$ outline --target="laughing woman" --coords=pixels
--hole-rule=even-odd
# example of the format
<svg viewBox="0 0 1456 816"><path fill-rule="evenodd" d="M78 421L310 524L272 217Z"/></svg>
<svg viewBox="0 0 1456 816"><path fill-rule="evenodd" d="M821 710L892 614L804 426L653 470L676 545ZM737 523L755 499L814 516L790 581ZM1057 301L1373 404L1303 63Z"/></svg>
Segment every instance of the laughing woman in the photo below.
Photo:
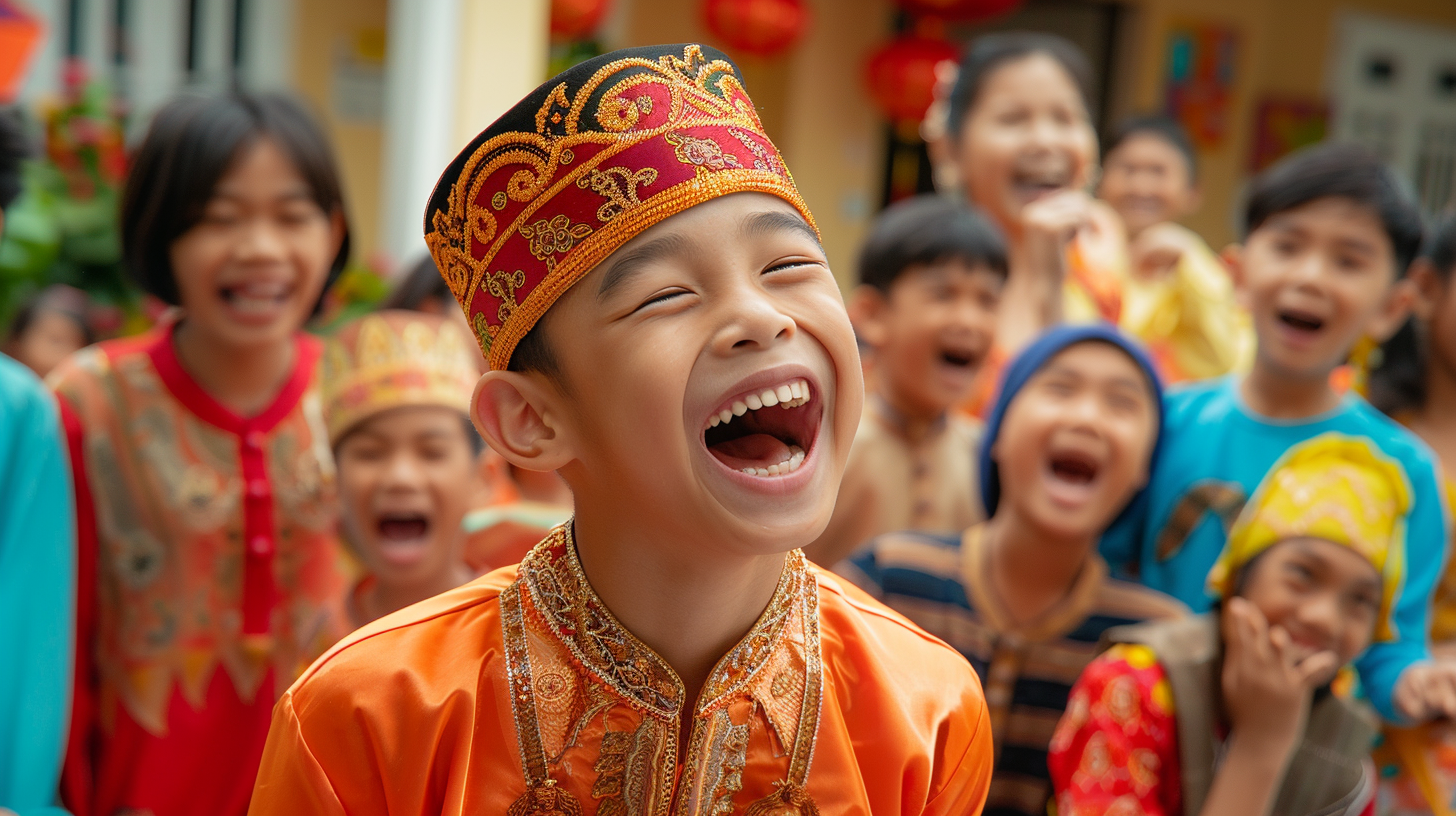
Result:
<svg viewBox="0 0 1456 816"><path fill-rule="evenodd" d="M1008 238L1009 271L999 310L997 341L1002 350L993 359L1005 360L1047 327L1064 320L1077 323L1104 321L1117 325L1150 347L1161 375L1172 382L1228 374L1245 352L1247 337L1226 271L1210 252L1155 272L1131 274L1126 227L1114 210L1088 194L1097 173L1098 139L1091 120L1091 69L1084 55L1071 42L1053 35L1011 32L982 36L966 52L948 102L946 139L938 152L954 172L965 198L987 212ZM988 385L996 379L990 370L983 378Z"/></svg>
<svg viewBox="0 0 1456 816"><path fill-rule="evenodd" d="M119 813L239 815L245 813L276 696L343 631L335 533L334 476L315 385L319 345L300 331L348 256L348 236L337 170L326 138L299 105L279 96L231 96L174 100L158 114L135 159L122 204L123 243L128 270L145 290L179 308L152 333L86 348L52 373L71 453L78 508L79 574L75 706L63 785L66 802L78 816Z"/></svg>

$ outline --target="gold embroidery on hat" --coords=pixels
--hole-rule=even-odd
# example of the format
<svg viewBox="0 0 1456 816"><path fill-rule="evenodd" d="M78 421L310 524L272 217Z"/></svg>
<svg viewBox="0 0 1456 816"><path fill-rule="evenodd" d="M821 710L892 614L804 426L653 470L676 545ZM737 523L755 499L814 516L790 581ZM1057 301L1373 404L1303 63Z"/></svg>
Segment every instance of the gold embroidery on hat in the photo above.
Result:
<svg viewBox="0 0 1456 816"><path fill-rule="evenodd" d="M597 218L603 222L608 222L627 210L641 204L636 188L654 183L658 176L657 169L648 167L633 172L625 167L618 166L602 169L593 169L590 174L579 179L577 183L579 187L591 190L609 199L597 209Z"/></svg>
<svg viewBox="0 0 1456 816"><path fill-rule="evenodd" d="M498 320L504 325L518 305L515 295L517 289L524 286L525 279L524 270L517 270L513 273L499 271L488 273L483 281L486 291L492 296L501 300L498 312Z"/></svg>
<svg viewBox="0 0 1456 816"><path fill-rule="evenodd" d="M572 224L568 216L563 213L550 219L539 220L532 224L525 224L520 227L520 234L529 240L529 250L539 260L545 261L548 269L554 269L555 263L554 255L567 252L580 240L591 234L592 228L584 223Z"/></svg>
<svg viewBox="0 0 1456 816"><path fill-rule="evenodd" d="M726 168L743 168L738 159L730 153L726 153L717 142L707 138L699 138L680 133L669 133L663 138L674 147L674 154L679 162L711 170L720 170Z"/></svg>

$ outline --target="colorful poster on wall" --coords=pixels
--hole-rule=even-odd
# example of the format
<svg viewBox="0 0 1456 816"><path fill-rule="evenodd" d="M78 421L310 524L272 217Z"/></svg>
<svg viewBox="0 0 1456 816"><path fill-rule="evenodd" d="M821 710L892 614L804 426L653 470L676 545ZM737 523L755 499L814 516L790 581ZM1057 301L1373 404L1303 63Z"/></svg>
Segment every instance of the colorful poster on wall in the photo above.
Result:
<svg viewBox="0 0 1456 816"><path fill-rule="evenodd" d="M1238 32L1229 26L1202 22L1184 22L1171 25L1168 35L1166 61L1165 112L1182 123L1195 143L1202 149L1218 148L1227 136L1239 45Z"/></svg>
<svg viewBox="0 0 1456 816"><path fill-rule="evenodd" d="M1322 141L1326 134L1329 111L1328 105L1319 100L1303 98L1274 98L1262 99L1256 107L1253 144L1250 160L1250 171L1259 172L1297 149Z"/></svg>

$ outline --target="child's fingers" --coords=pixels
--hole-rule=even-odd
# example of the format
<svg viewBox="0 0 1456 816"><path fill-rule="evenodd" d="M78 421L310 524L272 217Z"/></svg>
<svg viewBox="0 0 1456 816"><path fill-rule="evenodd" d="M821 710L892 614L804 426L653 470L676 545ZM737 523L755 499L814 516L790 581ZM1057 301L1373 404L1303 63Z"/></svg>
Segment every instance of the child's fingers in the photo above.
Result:
<svg viewBox="0 0 1456 816"><path fill-rule="evenodd" d="M1309 656L1304 659L1295 667L1302 685L1307 689L1319 684L1323 679L1339 668L1339 659L1333 651L1325 650Z"/></svg>

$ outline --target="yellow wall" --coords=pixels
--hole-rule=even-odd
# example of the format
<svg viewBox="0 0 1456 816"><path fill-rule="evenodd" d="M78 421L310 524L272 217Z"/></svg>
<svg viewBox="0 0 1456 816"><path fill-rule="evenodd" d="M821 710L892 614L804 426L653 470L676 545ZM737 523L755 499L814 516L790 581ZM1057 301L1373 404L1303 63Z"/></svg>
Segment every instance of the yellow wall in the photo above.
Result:
<svg viewBox="0 0 1456 816"><path fill-rule="evenodd" d="M368 48L386 27L387 0L296 0L295 88L321 117L336 150L344 180L344 192L351 226L354 260L367 261L377 248L380 191L382 180L382 128L380 124L342 121L335 112L332 102L332 85L335 56L339 49L353 48L362 35Z"/></svg>
<svg viewBox="0 0 1456 816"><path fill-rule="evenodd" d="M889 36L892 14L891 0L807 0L813 19L801 42L787 54L772 58L738 58L748 90L771 138L782 152L820 228L832 268L843 283L854 276L854 258L877 205L882 177L885 125L863 91L862 66L868 54ZM613 47L692 41L715 43L698 14L700 0L617 0L626 4L622 41L608 44Z"/></svg>
<svg viewBox="0 0 1456 816"><path fill-rule="evenodd" d="M1190 20L1226 22L1239 28L1243 38L1229 128L1229 137L1219 149L1201 156L1204 193L1204 208L1187 223L1217 247L1236 239L1236 212L1248 175L1256 106L1267 94L1326 99L1326 75L1340 15L1347 10L1410 18L1456 28L1456 3L1451 0L1132 0L1130 59L1116 109L1125 112L1160 108L1163 85L1166 33L1171 23Z"/></svg>

